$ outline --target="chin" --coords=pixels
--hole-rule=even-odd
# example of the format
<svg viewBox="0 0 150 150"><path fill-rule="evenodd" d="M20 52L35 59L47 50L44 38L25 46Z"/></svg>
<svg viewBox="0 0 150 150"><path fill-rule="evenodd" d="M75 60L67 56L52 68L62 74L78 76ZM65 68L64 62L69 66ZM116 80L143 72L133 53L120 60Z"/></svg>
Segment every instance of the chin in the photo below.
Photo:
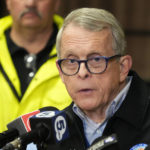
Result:
<svg viewBox="0 0 150 150"><path fill-rule="evenodd" d="M81 103L83 104L78 104L80 105L77 104L81 109L87 111L91 111L96 107L90 103Z"/></svg>

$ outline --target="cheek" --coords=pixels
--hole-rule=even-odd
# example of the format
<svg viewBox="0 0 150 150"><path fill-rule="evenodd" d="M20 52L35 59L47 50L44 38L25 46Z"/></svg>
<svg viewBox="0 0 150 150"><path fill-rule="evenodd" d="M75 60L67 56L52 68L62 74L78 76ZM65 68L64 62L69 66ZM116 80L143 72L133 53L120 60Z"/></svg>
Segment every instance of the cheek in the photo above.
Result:
<svg viewBox="0 0 150 150"><path fill-rule="evenodd" d="M110 74L105 75L107 74L104 75L101 75L100 79L97 79L97 82L95 82L98 89L98 96L102 98L100 99L103 99L103 101L111 101L116 95L116 89L119 89L117 88L119 85L119 81L116 73L116 75Z"/></svg>
<svg viewBox="0 0 150 150"><path fill-rule="evenodd" d="M78 81L72 76L68 76L63 78L64 79L64 83L69 94L71 98L75 101L80 100L80 98L78 96L77 92L77 88L81 86L80 85L79 81Z"/></svg>
<svg viewBox="0 0 150 150"><path fill-rule="evenodd" d="M72 95L73 93L74 85L73 87L74 84L72 79L71 78L73 77L66 76L68 77L64 76L63 77L63 81L69 94Z"/></svg>
<svg viewBox="0 0 150 150"><path fill-rule="evenodd" d="M45 3L44 3L40 5L39 5L38 9L44 16L42 17L47 16L51 16L49 15L53 16L54 12L54 6L55 8L54 4L52 4L48 2L46 4L46 0Z"/></svg>
<svg viewBox="0 0 150 150"><path fill-rule="evenodd" d="M107 98L110 90L110 86L109 79L105 78L100 78L102 79L97 80L97 82L95 82L96 88L98 89L97 96L98 97L102 100L100 101L106 101Z"/></svg>
<svg viewBox="0 0 150 150"><path fill-rule="evenodd" d="M8 7L8 9L14 19L15 19L16 17L17 19L20 14L24 9L22 5L14 2L12 3L10 3ZM14 10L14 8L15 8L15 9Z"/></svg>

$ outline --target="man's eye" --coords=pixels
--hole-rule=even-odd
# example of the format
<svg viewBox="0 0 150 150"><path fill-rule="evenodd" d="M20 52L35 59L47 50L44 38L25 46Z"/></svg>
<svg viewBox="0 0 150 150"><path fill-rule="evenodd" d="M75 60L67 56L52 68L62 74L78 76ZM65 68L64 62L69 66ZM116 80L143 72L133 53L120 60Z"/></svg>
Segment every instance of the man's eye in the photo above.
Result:
<svg viewBox="0 0 150 150"><path fill-rule="evenodd" d="M100 62L101 60L101 58L99 57L94 57L88 60L91 62Z"/></svg>
<svg viewBox="0 0 150 150"><path fill-rule="evenodd" d="M72 59L68 60L68 63L76 63L76 60Z"/></svg>
<svg viewBox="0 0 150 150"><path fill-rule="evenodd" d="M97 62L101 60L101 58L100 57L96 57L92 59Z"/></svg>

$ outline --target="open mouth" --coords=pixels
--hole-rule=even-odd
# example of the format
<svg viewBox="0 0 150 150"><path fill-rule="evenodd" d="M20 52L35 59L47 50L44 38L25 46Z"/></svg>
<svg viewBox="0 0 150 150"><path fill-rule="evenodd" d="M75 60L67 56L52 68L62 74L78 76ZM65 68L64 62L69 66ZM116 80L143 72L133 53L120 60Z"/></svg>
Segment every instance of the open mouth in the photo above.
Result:
<svg viewBox="0 0 150 150"><path fill-rule="evenodd" d="M82 89L78 92L81 93L88 93L94 91L91 89Z"/></svg>
<svg viewBox="0 0 150 150"><path fill-rule="evenodd" d="M79 90L82 91L91 91L91 89L81 89L83 90Z"/></svg>

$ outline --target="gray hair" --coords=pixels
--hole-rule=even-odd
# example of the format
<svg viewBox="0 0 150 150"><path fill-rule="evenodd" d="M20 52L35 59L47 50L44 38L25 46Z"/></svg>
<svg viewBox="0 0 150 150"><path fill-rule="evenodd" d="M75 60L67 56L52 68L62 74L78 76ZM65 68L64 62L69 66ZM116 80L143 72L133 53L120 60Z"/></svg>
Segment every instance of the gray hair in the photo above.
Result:
<svg viewBox="0 0 150 150"><path fill-rule="evenodd" d="M125 53L125 49L126 45L125 36L123 30L120 25L117 19L109 12L103 9L93 8L80 8L73 11L67 15L64 21L64 23L60 30L59 30L56 41L56 46L58 58L60 58L60 54L61 42L62 34L64 30L67 26L68 25L72 23L78 26L82 27L86 29L94 32L96 31L100 31L105 28L107 28L111 30L113 38L112 47L115 53L115 54L119 54L124 55Z"/></svg>

